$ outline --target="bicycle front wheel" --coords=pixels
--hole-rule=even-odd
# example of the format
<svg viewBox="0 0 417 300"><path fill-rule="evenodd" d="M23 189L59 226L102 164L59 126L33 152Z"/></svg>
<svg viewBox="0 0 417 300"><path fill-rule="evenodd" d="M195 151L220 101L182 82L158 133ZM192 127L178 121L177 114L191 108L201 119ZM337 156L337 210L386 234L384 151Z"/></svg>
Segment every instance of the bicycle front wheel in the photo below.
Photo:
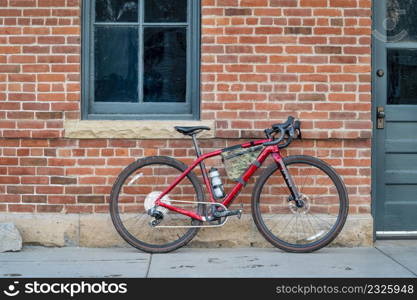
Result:
<svg viewBox="0 0 417 300"><path fill-rule="evenodd" d="M201 222L162 207L155 207L163 216L161 223L154 227L149 224L154 219L146 213L155 206L155 202L159 195L169 187L187 168L185 164L169 157L147 157L131 164L119 175L113 187L110 200L110 212L113 223L120 236L132 246L146 252L153 253L162 253L172 251L187 244L197 233L199 228L191 227L201 225ZM161 201L181 209L191 211L201 215L204 209L204 195L200 184L195 174L191 172L166 195L162 197Z"/></svg>
<svg viewBox="0 0 417 300"><path fill-rule="evenodd" d="M335 239L344 226L348 212L348 195L344 183L332 167L321 160L307 156L292 156L283 159L285 164L300 194L304 206L298 207L292 197L277 164L273 164L267 168L257 181L252 196L252 213L256 226L263 236L274 246L289 252L311 252L326 246Z"/></svg>

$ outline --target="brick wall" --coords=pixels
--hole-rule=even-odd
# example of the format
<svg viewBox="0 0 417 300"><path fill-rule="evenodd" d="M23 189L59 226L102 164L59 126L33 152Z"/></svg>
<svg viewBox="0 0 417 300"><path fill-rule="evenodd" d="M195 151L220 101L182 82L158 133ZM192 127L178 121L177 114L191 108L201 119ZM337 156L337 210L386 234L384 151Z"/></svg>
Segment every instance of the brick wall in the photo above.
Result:
<svg viewBox="0 0 417 300"><path fill-rule="evenodd" d="M370 209L371 120L371 0L202 0L202 120L216 120L216 139L202 141L205 151L238 143L244 138L261 137L263 129L291 114L303 120L305 141L295 143L288 152L319 156L332 164L343 176L350 192L351 212L369 213ZM0 0L0 212L47 212L80 213L107 212L108 196L116 175L130 162L145 155L173 155L189 163L193 154L190 142L181 140L80 140L63 138L63 121L80 119L80 0ZM246 202L250 197L250 186L241 194Z"/></svg>

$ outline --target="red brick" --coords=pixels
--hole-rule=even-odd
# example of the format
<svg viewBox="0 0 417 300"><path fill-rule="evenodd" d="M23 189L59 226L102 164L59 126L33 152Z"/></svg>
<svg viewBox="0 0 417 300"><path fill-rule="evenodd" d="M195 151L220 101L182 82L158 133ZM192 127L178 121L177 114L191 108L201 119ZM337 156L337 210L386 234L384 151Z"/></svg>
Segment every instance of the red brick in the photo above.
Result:
<svg viewBox="0 0 417 300"><path fill-rule="evenodd" d="M351 211L369 213L369 197L360 194L369 192L370 167L369 162L371 127L371 0L204 0L202 9L201 114L202 120L215 120L217 139L201 140L205 152L239 143L241 138L263 137L263 130L272 123L283 121L290 114L302 119L306 140L302 143L294 143L287 153L322 155L331 163L336 165L341 175L348 176L347 187L353 198ZM189 164L193 159L192 143L188 140L145 140L103 139L81 140L63 138L65 120L79 120L81 104L80 52L81 48L80 0L14 0L2 1L10 6L0 9L0 125L1 144L0 149L0 211L25 212L108 213L108 195L116 177L130 162L147 155L174 155ZM365 166L347 167L343 164L359 164L358 156L365 157ZM18 187L31 194L5 194L10 186L13 193ZM250 201L250 195L242 193L243 201Z"/></svg>
<svg viewBox="0 0 417 300"><path fill-rule="evenodd" d="M20 204L8 204L8 208L9 212L16 212L27 213L31 213L35 212L35 207L34 205Z"/></svg>

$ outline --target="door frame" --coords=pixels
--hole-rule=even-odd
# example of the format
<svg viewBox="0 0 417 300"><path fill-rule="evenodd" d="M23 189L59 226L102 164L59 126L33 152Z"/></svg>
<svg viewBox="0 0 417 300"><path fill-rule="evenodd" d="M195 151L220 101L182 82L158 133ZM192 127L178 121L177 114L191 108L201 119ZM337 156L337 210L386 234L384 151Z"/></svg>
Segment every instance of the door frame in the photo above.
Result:
<svg viewBox="0 0 417 300"><path fill-rule="evenodd" d="M385 194L384 176L385 164L385 160L381 159L378 162L378 157L384 157L385 153L384 148L379 146L377 141L385 141L385 130L378 130L376 124L377 118L376 116L377 106L382 105L387 108L387 78L388 74L387 65L387 48L384 41L377 38L376 32L382 33L380 27L384 20L385 16L385 4L387 0L380 0L376 1L372 1L372 26L371 49L371 73L372 86L371 93L372 104L371 107L371 118L373 126L372 132L371 151L371 213L373 217L373 237L374 241L377 239L412 238L417 237L417 231L385 231L385 234L377 236L377 214L384 210ZM385 74L382 78L378 77L376 73L381 68L384 70ZM382 98L386 100L378 104L378 100ZM395 48L394 43L392 48ZM378 182L380 183L378 189Z"/></svg>
<svg viewBox="0 0 417 300"><path fill-rule="evenodd" d="M377 157L381 155L381 151L380 147L377 147L377 142L378 138L381 134L381 130L376 130L376 110L378 105L377 101L378 97L378 91L376 82L377 78L376 74L378 59L381 54L377 55L377 50L382 51L381 42L375 37L375 33L378 29L376 25L384 14L384 1L372 1L372 18L371 49L371 73L371 78L372 82L371 89L371 99L372 103L371 108L372 132L371 153L371 211L373 218L373 239L376 240L376 218L377 208L382 201L378 203L377 198L381 199L378 195L382 193L377 188L378 177L381 177L381 172L378 172L378 169L382 169L380 165L378 168Z"/></svg>

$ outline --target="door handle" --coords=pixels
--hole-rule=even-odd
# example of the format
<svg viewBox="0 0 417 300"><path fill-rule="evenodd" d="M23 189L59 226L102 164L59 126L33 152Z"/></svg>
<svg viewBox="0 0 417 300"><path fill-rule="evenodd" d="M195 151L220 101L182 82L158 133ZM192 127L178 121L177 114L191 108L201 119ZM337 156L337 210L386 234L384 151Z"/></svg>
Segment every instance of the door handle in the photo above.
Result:
<svg viewBox="0 0 417 300"><path fill-rule="evenodd" d="M377 129L384 129L385 122L385 118L386 116L384 106L378 106L377 109Z"/></svg>

